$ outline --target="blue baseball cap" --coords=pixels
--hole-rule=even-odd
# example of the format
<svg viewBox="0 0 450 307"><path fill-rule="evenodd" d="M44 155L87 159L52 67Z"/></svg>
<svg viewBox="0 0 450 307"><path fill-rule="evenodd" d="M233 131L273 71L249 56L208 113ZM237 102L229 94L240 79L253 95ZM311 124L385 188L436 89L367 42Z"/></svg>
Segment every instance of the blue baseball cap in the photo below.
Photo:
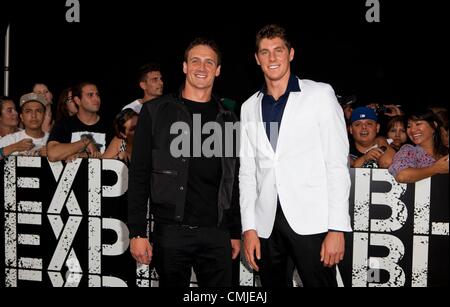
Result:
<svg viewBox="0 0 450 307"><path fill-rule="evenodd" d="M373 120L377 122L378 121L378 117L376 113L372 108L366 107L360 107L355 109L354 109L351 116L351 123L352 123L359 120Z"/></svg>

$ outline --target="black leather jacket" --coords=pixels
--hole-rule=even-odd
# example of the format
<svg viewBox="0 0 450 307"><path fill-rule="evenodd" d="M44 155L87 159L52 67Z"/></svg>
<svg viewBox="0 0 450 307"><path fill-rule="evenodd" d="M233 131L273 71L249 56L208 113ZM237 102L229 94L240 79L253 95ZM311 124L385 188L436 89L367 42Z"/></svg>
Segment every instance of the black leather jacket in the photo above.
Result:
<svg viewBox="0 0 450 307"><path fill-rule="evenodd" d="M141 111L135 134L131 166L129 171L128 206L128 225L130 232L130 237L141 236L146 237L146 216L148 199L150 199L150 206L153 216L180 222L183 220L187 188L189 158L182 157L176 158L171 155L170 148L172 141L180 134L171 134L170 130L173 123L178 122L188 123L192 131L192 118L181 97L176 95L167 95L145 104ZM238 180L239 160L236 153L237 149L234 145L234 151L232 157L221 157L222 173L218 197L218 227L228 229L232 238L239 240L241 233ZM216 99L219 110L216 121L224 128L225 122L237 123L237 118L234 113L225 109L218 99ZM233 141L236 146L237 140L236 136Z"/></svg>

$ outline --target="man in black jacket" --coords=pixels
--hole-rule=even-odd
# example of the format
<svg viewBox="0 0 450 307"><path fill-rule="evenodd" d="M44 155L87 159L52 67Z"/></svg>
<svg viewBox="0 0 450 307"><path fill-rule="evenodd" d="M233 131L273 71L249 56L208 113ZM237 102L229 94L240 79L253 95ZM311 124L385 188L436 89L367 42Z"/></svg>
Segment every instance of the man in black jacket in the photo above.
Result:
<svg viewBox="0 0 450 307"><path fill-rule="evenodd" d="M228 127L236 123L237 119L233 113L225 109L219 100L212 95L214 79L220 75L221 61L219 49L214 42L203 39L195 39L187 49L182 69L186 75L184 87L179 94L163 96L143 106L136 131L131 167L129 171L128 222L131 240L130 247L133 256L139 263L148 264L153 261L160 279L160 287L189 287L192 267L195 272L199 286L214 287L231 286L232 259L237 258L240 250L240 236L241 232L238 187L238 160L236 156L236 148L227 148L237 143L235 129L230 135ZM146 238L146 210L148 199L155 224L150 238Z"/></svg>

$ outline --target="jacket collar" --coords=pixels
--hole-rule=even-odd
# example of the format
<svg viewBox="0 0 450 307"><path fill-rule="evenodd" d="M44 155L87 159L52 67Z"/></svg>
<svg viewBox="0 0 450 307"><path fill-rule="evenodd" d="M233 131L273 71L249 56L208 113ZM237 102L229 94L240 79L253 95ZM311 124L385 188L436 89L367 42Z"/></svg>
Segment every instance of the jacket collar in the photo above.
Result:
<svg viewBox="0 0 450 307"><path fill-rule="evenodd" d="M288 83L285 93L297 92L301 92L301 89L299 84L299 80L295 75L291 73ZM258 94L258 98L260 94L264 95L268 95L267 92L267 86L268 85L264 84Z"/></svg>

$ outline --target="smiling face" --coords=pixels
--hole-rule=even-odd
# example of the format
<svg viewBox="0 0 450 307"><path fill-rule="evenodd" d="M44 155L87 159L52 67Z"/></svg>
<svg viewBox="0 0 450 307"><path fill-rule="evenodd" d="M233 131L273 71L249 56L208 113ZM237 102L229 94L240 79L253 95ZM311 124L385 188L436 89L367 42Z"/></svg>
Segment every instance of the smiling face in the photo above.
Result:
<svg viewBox="0 0 450 307"><path fill-rule="evenodd" d="M206 45L198 45L189 50L187 58L183 64L183 71L186 75L186 86L191 88L205 90L212 90L215 78L219 76L221 67L218 62L218 56L212 48Z"/></svg>
<svg viewBox="0 0 450 307"><path fill-rule="evenodd" d="M265 38L260 41L258 50L255 55L257 63L261 68L265 76L265 78L271 81L276 81L284 79L289 78L290 74L290 63L294 57L294 49L292 48L289 49L285 42L279 37L276 37L271 39Z"/></svg>
<svg viewBox="0 0 450 307"><path fill-rule="evenodd" d="M424 120L408 120L407 134L414 144L424 147L430 146L433 147L434 145L434 141L433 139L435 131L435 128L430 125L431 124Z"/></svg>
<svg viewBox="0 0 450 307"><path fill-rule="evenodd" d="M380 125L376 121L364 119L365 120L358 120L352 123L351 128L350 126L350 131L356 143L357 143L363 146L369 146L373 145L379 131Z"/></svg>

